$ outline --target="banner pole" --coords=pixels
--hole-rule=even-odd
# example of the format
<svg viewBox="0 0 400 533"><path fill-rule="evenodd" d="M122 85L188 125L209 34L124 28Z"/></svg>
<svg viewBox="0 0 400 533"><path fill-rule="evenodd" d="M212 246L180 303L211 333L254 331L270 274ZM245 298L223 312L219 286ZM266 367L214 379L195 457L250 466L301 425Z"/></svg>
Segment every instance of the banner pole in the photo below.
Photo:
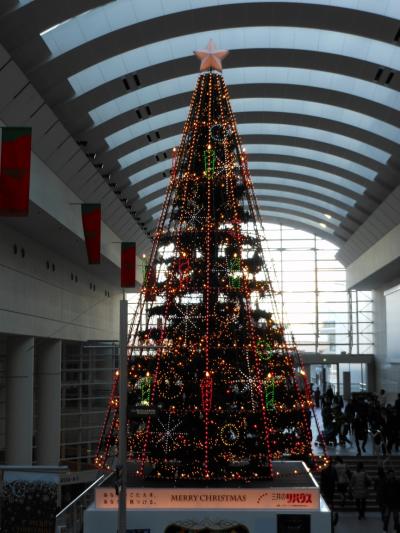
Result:
<svg viewBox="0 0 400 533"><path fill-rule="evenodd" d="M126 429L127 423L127 379L128 375L127 362L127 345L128 323L128 303L125 297L125 291L123 291L123 298L120 302L120 328L119 373L119 456L120 478L120 484L118 506L118 533L126 533L126 496L127 474L127 433Z"/></svg>

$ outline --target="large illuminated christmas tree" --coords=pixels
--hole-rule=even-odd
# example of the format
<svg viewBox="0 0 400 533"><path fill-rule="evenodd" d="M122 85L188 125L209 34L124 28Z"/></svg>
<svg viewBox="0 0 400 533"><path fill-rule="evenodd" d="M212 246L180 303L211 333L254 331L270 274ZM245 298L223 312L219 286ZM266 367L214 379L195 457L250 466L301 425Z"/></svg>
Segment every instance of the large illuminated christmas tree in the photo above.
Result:
<svg viewBox="0 0 400 533"><path fill-rule="evenodd" d="M311 465L324 463L313 456L311 447L310 412L312 406L305 374L294 345L287 342L283 328L276 318L273 290L263 256L261 222L244 151L239 136L227 89L222 76L220 59L227 53L215 50L211 41L208 49L197 53L202 60L201 73L194 91L180 146L174 153L171 177L149 261L144 270L144 284L129 343L128 423L128 460L134 464L138 476L165 480L248 481L272 478L272 459L302 459ZM116 386L113 391L99 446L96 462L99 467L109 467L110 457L118 444L118 396Z"/></svg>

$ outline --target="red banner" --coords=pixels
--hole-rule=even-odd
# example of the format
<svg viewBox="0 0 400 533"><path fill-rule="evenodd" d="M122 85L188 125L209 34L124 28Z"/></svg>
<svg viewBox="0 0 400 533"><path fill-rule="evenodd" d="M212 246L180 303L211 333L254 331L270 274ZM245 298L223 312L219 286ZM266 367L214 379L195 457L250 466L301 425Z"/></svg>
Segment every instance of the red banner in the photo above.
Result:
<svg viewBox="0 0 400 533"><path fill-rule="evenodd" d="M0 215L5 216L28 216L29 204L30 169L31 159L31 128L27 127L1 127L0 194Z"/></svg>
<svg viewBox="0 0 400 533"><path fill-rule="evenodd" d="M132 242L121 242L121 287L124 288L135 287L136 279L136 244Z"/></svg>
<svg viewBox="0 0 400 533"><path fill-rule="evenodd" d="M88 258L89 264L99 264L100 262L101 227L101 204L82 204L82 221Z"/></svg>

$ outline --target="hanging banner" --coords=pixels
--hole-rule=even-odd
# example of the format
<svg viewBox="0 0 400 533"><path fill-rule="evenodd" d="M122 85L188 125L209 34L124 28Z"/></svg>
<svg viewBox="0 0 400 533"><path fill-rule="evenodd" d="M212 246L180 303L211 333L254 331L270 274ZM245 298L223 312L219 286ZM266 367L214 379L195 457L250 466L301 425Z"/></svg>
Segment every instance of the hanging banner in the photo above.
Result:
<svg viewBox="0 0 400 533"><path fill-rule="evenodd" d="M130 288L135 287L136 279L136 243L132 242L121 242L121 288Z"/></svg>
<svg viewBox="0 0 400 533"><path fill-rule="evenodd" d="M88 258L89 264L99 264L100 262L101 227L101 204L82 204L82 221Z"/></svg>
<svg viewBox="0 0 400 533"><path fill-rule="evenodd" d="M27 127L2 127L0 131L1 138L0 149L0 216L27 216L29 209L30 165L31 167L31 128Z"/></svg>
<svg viewBox="0 0 400 533"><path fill-rule="evenodd" d="M57 498L57 489L59 478L59 474L49 473L14 471L5 471L3 477L1 519L1 531L5 533L54 533L56 524Z"/></svg>

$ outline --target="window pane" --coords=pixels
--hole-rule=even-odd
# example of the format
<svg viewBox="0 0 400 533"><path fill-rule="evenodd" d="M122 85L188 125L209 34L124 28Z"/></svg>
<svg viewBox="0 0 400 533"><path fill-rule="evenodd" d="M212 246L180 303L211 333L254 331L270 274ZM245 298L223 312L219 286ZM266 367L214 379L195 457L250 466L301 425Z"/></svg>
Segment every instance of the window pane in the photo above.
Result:
<svg viewBox="0 0 400 533"><path fill-rule="evenodd" d="M367 291L351 291L352 303L349 315L349 294L346 289L346 276L345 269L336 259L338 248L331 243L304 231L275 224L263 224L267 231L265 235L267 242L263 243L266 257L274 261L267 264L279 313L284 302L284 314L283 323L291 322L289 330L294 331L299 348L304 351L314 351L318 333L318 348L321 353L373 353L372 337L373 331L372 300L371 293ZM353 330L352 343L349 343L348 330ZM316 314L315 297L318 297L318 318ZM257 279L265 279L260 272ZM317 267L317 287L315 284Z"/></svg>
<svg viewBox="0 0 400 533"><path fill-rule="evenodd" d="M314 251L306 250L296 251L286 250L282 252L282 257L283 261L290 261L291 263L301 261L314 261L315 259L315 255Z"/></svg>
<svg viewBox="0 0 400 533"><path fill-rule="evenodd" d="M283 273L283 279L284 283L289 282L294 282L299 283L304 281L309 282L315 283L315 272L313 271L301 271L291 272L287 271Z"/></svg>
<svg viewBox="0 0 400 533"><path fill-rule="evenodd" d="M321 302L341 302L346 303L346 310L348 306L348 300L347 293L342 291L330 292L332 291L328 292L320 291L318 294L318 301Z"/></svg>
<svg viewBox="0 0 400 533"><path fill-rule="evenodd" d="M345 302L319 302L318 307L319 312L322 313L346 313L347 305ZM334 316L332 316L332 319L334 319Z"/></svg>

